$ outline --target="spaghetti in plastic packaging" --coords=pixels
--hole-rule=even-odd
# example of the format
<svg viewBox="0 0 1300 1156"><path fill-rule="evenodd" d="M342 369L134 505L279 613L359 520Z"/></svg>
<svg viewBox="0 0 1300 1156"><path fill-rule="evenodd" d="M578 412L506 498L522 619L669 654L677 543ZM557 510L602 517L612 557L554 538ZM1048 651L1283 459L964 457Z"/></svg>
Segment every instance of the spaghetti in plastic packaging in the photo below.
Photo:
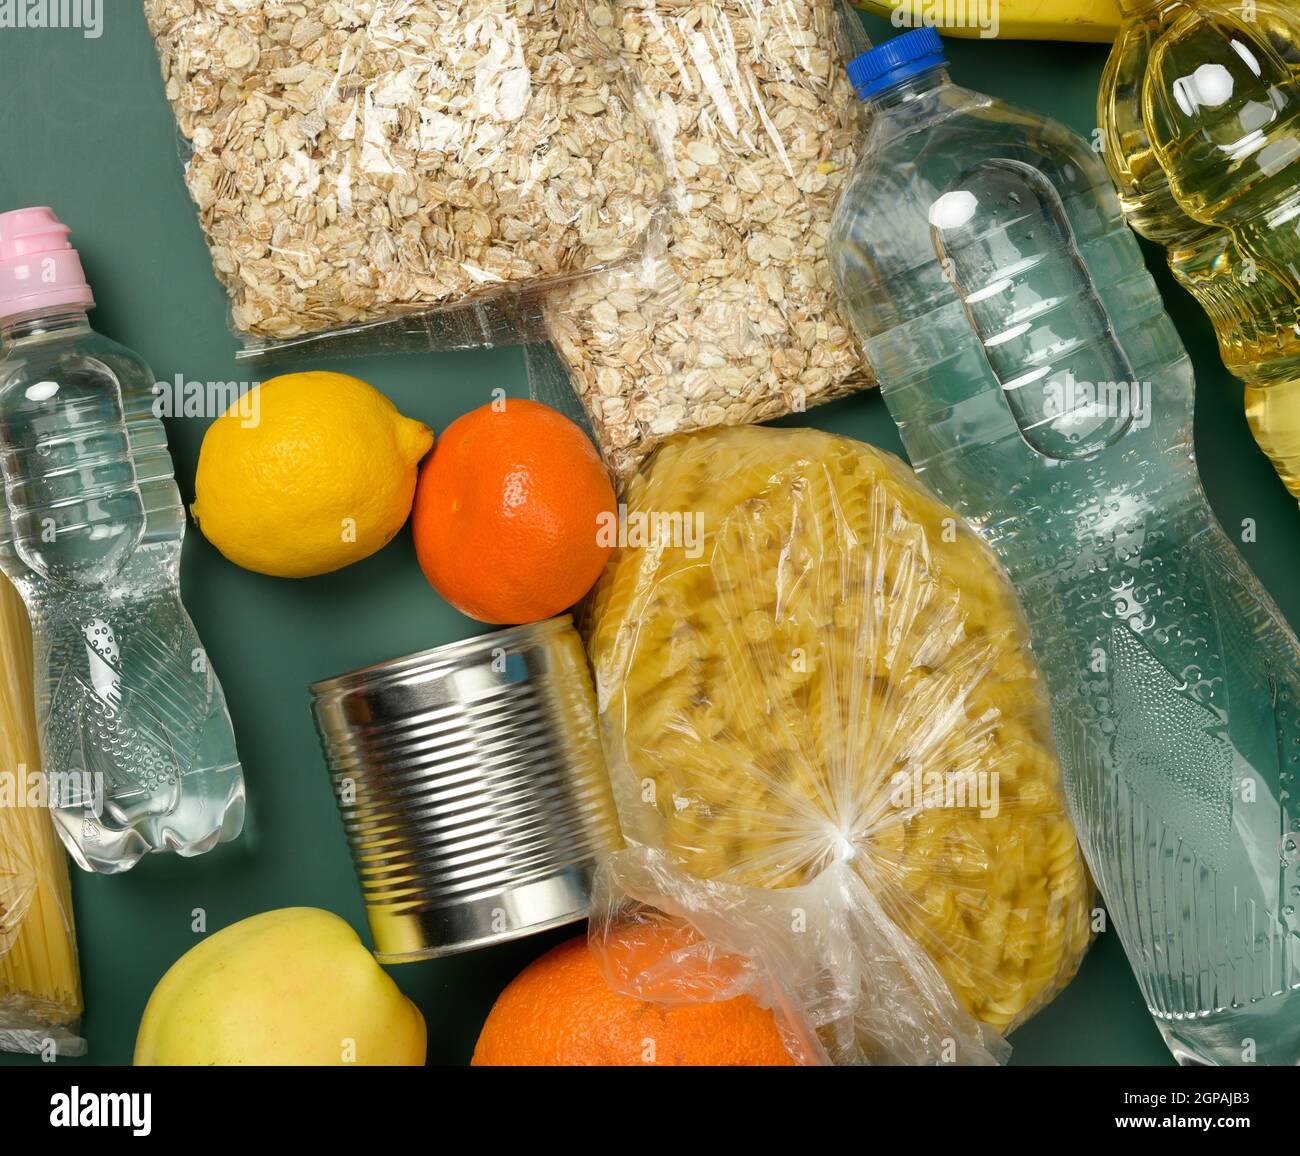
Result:
<svg viewBox="0 0 1300 1156"><path fill-rule="evenodd" d="M625 477L658 442L678 432L754 422L806 408L873 383L835 300L825 248L833 210L856 157L865 115L845 72L845 62L867 46L860 22L839 0L613 0L614 25L597 30L631 73L645 121L652 125L668 170L669 214L659 217L640 258L561 287L543 301L547 325L562 368L530 357L534 394L548 401L564 391L576 391L589 415L598 445L616 474Z"/></svg>
<svg viewBox="0 0 1300 1156"><path fill-rule="evenodd" d="M651 1000L715 999L746 992L774 1009L791 1051L806 1062L989 1063L1006 1057L1005 1034L1049 1001L1073 977L1089 941L1092 889L1066 812L1042 682L1011 585L983 544L894 457L860 443L816 431L743 427L678 437L662 445L626 487L625 538L591 597L586 624L605 747L627 845L600 875L591 936L612 985ZM607 950L628 926L647 921L672 923L691 934L659 957ZM699 983L710 962L725 958L724 982Z"/></svg>
<svg viewBox="0 0 1300 1156"><path fill-rule="evenodd" d="M608 40L614 10L606 0L147 0L143 4L161 57L164 84L184 142L187 186L197 206L216 272L231 296L231 326L253 353L322 338L364 339L368 346L451 348L540 337L539 292L575 276L616 265L640 252L653 214L662 207L665 175L649 126L635 113L630 82Z"/></svg>
<svg viewBox="0 0 1300 1156"><path fill-rule="evenodd" d="M41 766L36 727L31 634L26 610L17 592L6 579L0 578L0 811L0 1051L79 1056L87 1049L79 1033L82 1000L67 856L53 826Z"/></svg>

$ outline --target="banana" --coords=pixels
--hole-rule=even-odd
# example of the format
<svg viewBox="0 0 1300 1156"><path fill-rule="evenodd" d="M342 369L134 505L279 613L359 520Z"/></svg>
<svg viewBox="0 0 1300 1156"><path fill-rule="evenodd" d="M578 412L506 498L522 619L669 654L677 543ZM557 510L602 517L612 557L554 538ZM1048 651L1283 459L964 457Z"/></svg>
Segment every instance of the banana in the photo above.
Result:
<svg viewBox="0 0 1300 1156"><path fill-rule="evenodd" d="M852 0L855 7L889 20L900 31L930 25L945 35L1013 39L1061 40L1109 43L1117 36L1121 21L1117 0Z"/></svg>

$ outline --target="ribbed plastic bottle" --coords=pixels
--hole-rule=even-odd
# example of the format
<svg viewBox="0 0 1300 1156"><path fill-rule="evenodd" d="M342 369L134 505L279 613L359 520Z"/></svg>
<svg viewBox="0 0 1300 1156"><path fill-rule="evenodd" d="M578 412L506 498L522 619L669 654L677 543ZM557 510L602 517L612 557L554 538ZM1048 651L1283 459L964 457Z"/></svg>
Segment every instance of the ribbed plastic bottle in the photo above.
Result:
<svg viewBox="0 0 1300 1156"><path fill-rule="evenodd" d="M33 625L38 709L47 799L64 842L81 867L103 873L124 872L151 850L195 856L239 834L244 816L244 779L222 690L179 595L179 566L185 518L163 427L153 411L153 376L139 356L91 330L87 314L95 303L66 229L48 208L0 213L0 461L5 499L0 511L0 567L22 594Z"/></svg>
<svg viewBox="0 0 1300 1156"><path fill-rule="evenodd" d="M1098 107L1107 163L1132 226L1149 239L1167 245L1173 273L1211 315L1226 366L1244 381L1248 425L1290 492L1300 500L1300 7L1292 0L1120 0L1126 21L1104 71Z"/></svg>
<svg viewBox="0 0 1300 1156"><path fill-rule="evenodd" d="M1295 792L1300 762L1300 643L1212 516L1193 461L1193 370L1122 214L1104 166L1086 141L1058 123L951 84L937 35L918 29L853 61L850 72L860 98L875 104L873 123L832 225L832 267L840 292L915 467L934 490L972 522L1000 556L1020 592L1049 688L1067 795L1083 847L1150 1008L1176 1058L1192 1064L1295 1063L1300 1057L1300 813Z"/></svg>

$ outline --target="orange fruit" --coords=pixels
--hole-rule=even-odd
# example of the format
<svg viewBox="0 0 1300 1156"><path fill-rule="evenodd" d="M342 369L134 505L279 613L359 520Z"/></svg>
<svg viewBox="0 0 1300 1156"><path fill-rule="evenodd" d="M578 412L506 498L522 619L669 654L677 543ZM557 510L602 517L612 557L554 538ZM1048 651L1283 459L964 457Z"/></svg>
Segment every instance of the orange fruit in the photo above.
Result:
<svg viewBox="0 0 1300 1156"><path fill-rule="evenodd" d="M601 573L612 546L601 531L616 514L616 500L609 477L592 443L577 425L547 406L525 399L511 399L464 414L447 428L421 470L412 516L414 540L420 564L429 582L452 606L474 619L493 624L516 624L543 620L564 611L584 596Z"/></svg>
<svg viewBox="0 0 1300 1156"><path fill-rule="evenodd" d="M771 1012L745 996L714 1002L664 1004L619 994L608 986L584 935L559 945L530 965L505 988L485 1022L472 1059L473 1066L788 1066L794 1063L784 1047ZM685 985L698 990L699 978L688 974ZM640 955L645 943L633 943L628 952Z"/></svg>

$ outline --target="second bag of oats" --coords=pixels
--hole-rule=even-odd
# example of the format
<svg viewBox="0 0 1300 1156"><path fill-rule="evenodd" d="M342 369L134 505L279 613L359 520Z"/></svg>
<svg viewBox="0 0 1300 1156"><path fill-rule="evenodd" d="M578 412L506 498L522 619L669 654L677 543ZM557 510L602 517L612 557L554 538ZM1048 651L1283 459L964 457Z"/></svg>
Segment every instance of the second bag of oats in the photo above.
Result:
<svg viewBox="0 0 1300 1156"><path fill-rule="evenodd" d="M546 297L544 314L554 351L531 348L529 366L534 394L556 403L569 388L579 397L599 446L616 475L625 476L665 437L702 428L756 422L808 407L873 383L835 303L825 245L836 200L854 164L863 114L844 72L844 63L866 45L859 22L838 0L612 0L613 22L595 29L612 54L619 53L635 84L637 104L656 135L668 174L669 211L656 219L642 258L568 284Z"/></svg>

